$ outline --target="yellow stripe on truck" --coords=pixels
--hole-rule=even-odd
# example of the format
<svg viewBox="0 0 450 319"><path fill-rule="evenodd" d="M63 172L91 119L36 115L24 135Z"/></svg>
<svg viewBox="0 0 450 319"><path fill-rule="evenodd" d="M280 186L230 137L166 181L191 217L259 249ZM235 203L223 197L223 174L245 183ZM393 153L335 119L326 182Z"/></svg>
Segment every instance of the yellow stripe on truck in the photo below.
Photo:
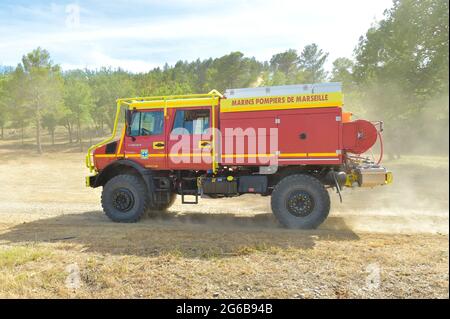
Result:
<svg viewBox="0 0 450 319"><path fill-rule="evenodd" d="M283 153L277 156L280 157L338 157L338 153ZM221 158L241 158L264 157L273 157L277 154L223 154ZM140 154L96 154L95 157L98 158L128 157L140 157ZM204 156L211 156L211 153L186 153L178 154L172 153L174 154L169 154L169 157L187 157L191 156L195 157ZM148 154L149 157L164 157L168 154Z"/></svg>
<svg viewBox="0 0 450 319"><path fill-rule="evenodd" d="M338 153L282 153L277 156L281 158L286 157L322 157L338 157ZM223 153L222 158L244 158L263 157L274 157L278 155L274 154L224 154Z"/></svg>
<svg viewBox="0 0 450 319"><path fill-rule="evenodd" d="M268 157L277 156L274 154L226 154L222 155L222 158L245 158L262 157Z"/></svg>
<svg viewBox="0 0 450 319"><path fill-rule="evenodd" d="M308 153L308 157L336 157L339 155L336 153Z"/></svg>
<svg viewBox="0 0 450 319"><path fill-rule="evenodd" d="M123 127L121 137L119 143L118 149L117 150L117 154L120 154L122 147L125 135L125 127Z"/></svg>

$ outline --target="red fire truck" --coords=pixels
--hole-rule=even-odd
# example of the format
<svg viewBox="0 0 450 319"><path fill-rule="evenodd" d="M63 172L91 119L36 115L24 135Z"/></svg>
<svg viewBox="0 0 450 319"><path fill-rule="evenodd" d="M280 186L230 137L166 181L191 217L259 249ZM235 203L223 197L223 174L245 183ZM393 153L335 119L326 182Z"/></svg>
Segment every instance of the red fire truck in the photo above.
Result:
<svg viewBox="0 0 450 319"><path fill-rule="evenodd" d="M115 222L136 222L146 213L162 211L170 207L178 194L183 204L198 204L198 198L221 198L252 194L271 196L271 208L280 223L286 227L306 229L316 228L327 218L330 208L329 189L335 189L340 197L343 187L372 187L391 183L393 174L380 165L382 154L382 122L371 122L364 120L352 121L350 112L343 112L343 97L340 83L323 83L237 89L227 89L223 95L216 90L203 94L127 98L118 100L113 132L110 138L89 148L86 160L87 166L94 174L86 178L86 185L92 187L103 187L101 203L107 216ZM373 147L378 138L381 146L379 161L361 155ZM120 138L115 139L121 117L124 121Z"/></svg>

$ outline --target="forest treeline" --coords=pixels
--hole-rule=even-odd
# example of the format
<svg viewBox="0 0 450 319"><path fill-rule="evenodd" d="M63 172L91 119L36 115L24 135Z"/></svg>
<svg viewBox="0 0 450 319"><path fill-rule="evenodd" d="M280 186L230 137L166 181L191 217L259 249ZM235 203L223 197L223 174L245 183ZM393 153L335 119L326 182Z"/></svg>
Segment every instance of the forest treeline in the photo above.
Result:
<svg viewBox="0 0 450 319"><path fill-rule="evenodd" d="M425 152L448 153L449 94L448 67L449 39L448 28L449 14L448 1L436 0L394 0L391 8L385 10L383 19L374 24L358 41L352 57L342 57L332 61L332 69L329 73L324 69L329 55L315 44L309 44L302 48L292 49L273 55L269 61L259 61L240 52L232 52L221 57L192 61L182 61L146 72L137 74L106 67L96 70L78 70L62 71L58 64L53 62L49 52L42 48L38 48L24 55L21 62L15 67L0 67L0 139L5 138L5 128L14 129L22 138L25 128L34 128L38 153L42 152L41 137L44 131L51 135L53 143L55 130L58 126L66 128L68 143L81 143L83 136L101 136L112 129L116 98L122 97L202 93L215 89L221 91L230 88L337 81L342 82L345 98L345 108L357 116L375 120L381 119L385 121L388 148L391 153Z"/></svg>

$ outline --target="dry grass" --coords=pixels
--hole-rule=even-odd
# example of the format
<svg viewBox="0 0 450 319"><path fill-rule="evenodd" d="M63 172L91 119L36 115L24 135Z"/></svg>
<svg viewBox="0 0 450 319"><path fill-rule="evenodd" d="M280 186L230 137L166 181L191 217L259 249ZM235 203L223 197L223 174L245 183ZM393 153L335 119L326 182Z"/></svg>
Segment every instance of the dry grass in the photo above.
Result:
<svg viewBox="0 0 450 319"><path fill-rule="evenodd" d="M397 183L390 188L346 192L343 205L339 204L333 194L333 212L325 224L317 231L294 231L280 228L268 210L268 199L250 196L228 200L203 200L199 206L182 206L178 201L167 214L130 225L112 223L102 214L99 204L99 190L85 189L83 178L85 174L83 154L72 151L61 153L57 150L38 157L32 149L19 153L7 141L0 144L0 297L101 298L183 298L247 297L266 298L395 298L448 298L448 159L412 158L389 164L394 170ZM73 268L79 270L79 286L74 287L66 282ZM370 280L379 269L380 285L374 287Z"/></svg>

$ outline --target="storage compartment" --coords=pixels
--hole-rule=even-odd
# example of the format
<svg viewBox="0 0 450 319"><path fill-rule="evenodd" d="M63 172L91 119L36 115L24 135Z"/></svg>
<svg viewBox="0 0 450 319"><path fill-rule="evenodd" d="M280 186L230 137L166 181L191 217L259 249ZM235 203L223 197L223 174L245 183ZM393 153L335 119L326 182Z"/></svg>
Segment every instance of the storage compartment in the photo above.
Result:
<svg viewBox="0 0 450 319"><path fill-rule="evenodd" d="M227 180L226 177L220 177L218 178L203 178L201 184L202 182L202 189L204 194L236 194L238 193L237 182L236 180L230 181Z"/></svg>
<svg viewBox="0 0 450 319"><path fill-rule="evenodd" d="M239 177L239 188L238 186L239 193L266 193L267 189L268 182L267 180L267 176L243 176Z"/></svg>
<svg viewBox="0 0 450 319"><path fill-rule="evenodd" d="M319 157L330 158L337 157L336 151L341 149L339 141L340 137L340 126L341 110L338 108L321 108L317 109L308 109L284 111L279 113L279 148L281 161L291 158L297 158L306 161L312 161Z"/></svg>

